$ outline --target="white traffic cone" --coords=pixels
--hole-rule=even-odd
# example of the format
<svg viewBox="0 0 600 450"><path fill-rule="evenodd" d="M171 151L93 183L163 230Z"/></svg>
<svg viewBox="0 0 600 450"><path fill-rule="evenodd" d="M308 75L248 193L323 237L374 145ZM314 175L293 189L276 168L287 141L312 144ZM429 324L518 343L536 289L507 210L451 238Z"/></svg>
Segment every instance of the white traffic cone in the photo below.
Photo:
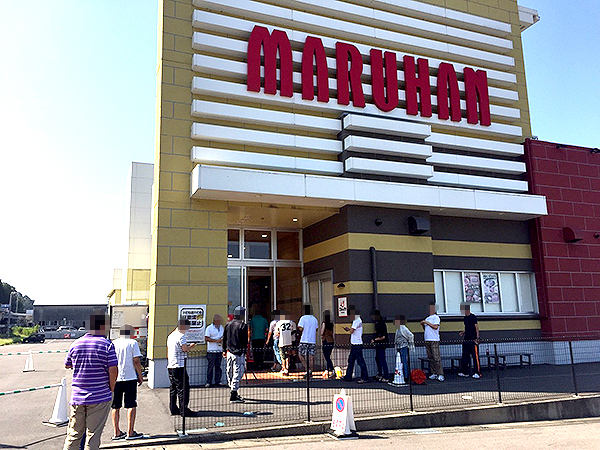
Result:
<svg viewBox="0 0 600 450"><path fill-rule="evenodd" d="M58 392L55 403L53 411L52 416L45 424L56 426L62 426L68 424L69 420L68 408L67 395L67 388L66 379L64 376L61 381L61 385Z"/></svg>
<svg viewBox="0 0 600 450"><path fill-rule="evenodd" d="M23 372L28 372L35 371L33 361L33 357L32 352L33 351L29 350L27 358L25 364L25 368L24 366Z"/></svg>
<svg viewBox="0 0 600 450"><path fill-rule="evenodd" d="M398 386L405 385L406 383L403 376L403 366L400 352L397 352L396 358L394 378L392 382L388 383L389 385L394 386Z"/></svg>

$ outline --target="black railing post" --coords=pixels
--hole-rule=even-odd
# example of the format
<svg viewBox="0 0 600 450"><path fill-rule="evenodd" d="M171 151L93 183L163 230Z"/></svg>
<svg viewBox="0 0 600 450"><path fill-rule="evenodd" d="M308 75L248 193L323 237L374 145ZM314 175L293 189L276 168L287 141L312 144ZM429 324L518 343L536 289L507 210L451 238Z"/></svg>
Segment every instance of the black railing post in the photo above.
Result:
<svg viewBox="0 0 600 450"><path fill-rule="evenodd" d="M497 344L494 344L494 355L496 370L497 385L498 393L498 397L499 403L502 403L502 397L500 379L500 375L499 366L500 366L498 357Z"/></svg>
<svg viewBox="0 0 600 450"><path fill-rule="evenodd" d="M306 390L307 412L307 422L311 422L310 396L310 382L311 378L310 367L310 353L307 349L306 358L306 381L307 379L306 386Z"/></svg>
<svg viewBox="0 0 600 450"><path fill-rule="evenodd" d="M569 340L568 343L570 355L571 366L573 381L574 391L574 395L578 397L578 387L576 373L575 367L574 360L572 345L572 341Z"/></svg>
<svg viewBox="0 0 600 450"><path fill-rule="evenodd" d="M413 389L411 377L412 374L411 369L411 365L410 344L407 348L407 361L408 371L409 377L408 375L408 380L404 380L409 384L409 390L410 410L412 412L414 412L413 397Z"/></svg>
<svg viewBox="0 0 600 450"><path fill-rule="evenodd" d="M187 407L186 405L186 401L189 401L187 397L186 391L187 387L186 388L187 360L187 354L184 357L184 362L183 385L183 405L180 405L182 417L182 435L186 435L186 411Z"/></svg>

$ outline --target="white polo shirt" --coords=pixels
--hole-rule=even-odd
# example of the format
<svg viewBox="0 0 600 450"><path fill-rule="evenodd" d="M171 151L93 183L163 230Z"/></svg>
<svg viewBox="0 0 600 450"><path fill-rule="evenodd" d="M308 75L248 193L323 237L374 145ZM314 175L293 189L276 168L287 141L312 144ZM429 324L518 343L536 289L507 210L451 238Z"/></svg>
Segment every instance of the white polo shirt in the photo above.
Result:
<svg viewBox="0 0 600 450"><path fill-rule="evenodd" d="M350 340L352 345L362 345L363 343L362 334L363 336L363 325L362 320L360 316L356 316L350 327L355 330L351 334L351 338Z"/></svg>

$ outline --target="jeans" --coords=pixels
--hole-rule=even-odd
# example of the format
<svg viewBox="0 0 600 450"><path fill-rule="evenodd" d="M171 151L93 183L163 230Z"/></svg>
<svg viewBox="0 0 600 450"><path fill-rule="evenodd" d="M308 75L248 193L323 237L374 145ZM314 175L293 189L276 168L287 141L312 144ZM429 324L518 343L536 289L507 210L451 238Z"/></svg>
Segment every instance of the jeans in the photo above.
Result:
<svg viewBox="0 0 600 450"><path fill-rule="evenodd" d="M187 373L183 367L177 368L169 368L168 370L170 382L170 410L171 414L178 414L183 412L184 408L187 408L189 403L189 393L190 391L189 378ZM177 406L177 402L179 399L179 409Z"/></svg>
<svg viewBox="0 0 600 450"><path fill-rule="evenodd" d="M278 362L281 366L282 362L282 357L280 352L279 343L279 339L274 339L273 343L273 347L274 355L277 363Z"/></svg>
<svg viewBox="0 0 600 450"><path fill-rule="evenodd" d="M351 381L353 376L353 371L355 362L357 362L360 367L361 371L361 377L364 381L368 381L369 377L367 367L362 353L363 347L362 345L351 345L351 348L348 360L348 365L345 377L343 378L347 381Z"/></svg>
<svg viewBox="0 0 600 450"><path fill-rule="evenodd" d="M399 349L398 348L398 353L400 353L403 369L403 376L406 382L410 381L409 380L409 376L408 355L408 347L403 347Z"/></svg>
<svg viewBox="0 0 600 450"><path fill-rule="evenodd" d="M207 352L207 361L208 365L207 370L207 384L216 385L220 383L222 378L222 367L221 369L222 361L222 353L218 352ZM213 373L214 375L214 384L213 381Z"/></svg>
<svg viewBox="0 0 600 450"><path fill-rule="evenodd" d="M386 352L387 344L375 344L375 348L376 352L375 358L377 366L377 371L379 376L381 376L385 378L389 378L389 373L387 365L386 356Z"/></svg>
<svg viewBox="0 0 600 450"><path fill-rule="evenodd" d="M323 354L326 361L326 365L327 371L334 371L334 366L331 357L332 351L333 353L334 344L332 343L323 342Z"/></svg>

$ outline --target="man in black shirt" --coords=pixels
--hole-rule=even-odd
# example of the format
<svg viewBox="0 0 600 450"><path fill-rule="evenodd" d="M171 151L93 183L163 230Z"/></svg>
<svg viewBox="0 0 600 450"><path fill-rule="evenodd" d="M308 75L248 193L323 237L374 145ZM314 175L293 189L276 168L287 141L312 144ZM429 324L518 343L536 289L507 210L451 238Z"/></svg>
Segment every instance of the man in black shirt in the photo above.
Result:
<svg viewBox="0 0 600 450"><path fill-rule="evenodd" d="M471 371L470 367L472 358L473 362L473 378L478 379L481 377L481 373L478 350L479 338L479 330L477 318L475 315L470 312L470 304L464 304L460 306L461 312L465 315L463 320L465 328L460 334L464 339L462 346L462 353L461 366L458 375L462 377L468 377Z"/></svg>
<svg viewBox="0 0 600 450"><path fill-rule="evenodd" d="M382 317L379 310L375 310L371 313L371 317L375 325L375 334L371 342L375 346L376 354L375 358L377 366L378 373L376 377L377 381L388 382L389 380L389 374L386 359L386 350L389 344L389 341L386 323Z"/></svg>
<svg viewBox="0 0 600 450"><path fill-rule="evenodd" d="M244 373L245 367L245 356L248 344L248 325L244 322L245 316L245 308L239 306L234 309L234 320L225 325L223 337L223 349L227 364L227 375L228 383L231 389L230 398L230 403L242 403L245 401L238 393L239 385Z"/></svg>

